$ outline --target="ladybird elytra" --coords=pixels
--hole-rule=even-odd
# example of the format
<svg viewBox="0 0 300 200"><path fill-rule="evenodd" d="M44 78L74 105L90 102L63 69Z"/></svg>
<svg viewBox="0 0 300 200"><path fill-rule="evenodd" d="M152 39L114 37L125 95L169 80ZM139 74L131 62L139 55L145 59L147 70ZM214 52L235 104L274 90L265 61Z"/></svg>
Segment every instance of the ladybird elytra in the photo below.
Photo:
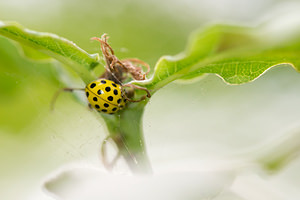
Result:
<svg viewBox="0 0 300 200"><path fill-rule="evenodd" d="M105 113L112 114L117 112L125 106L125 104L126 100L122 97L122 89L121 85L118 84L113 81L106 79L98 79L88 84L85 89L86 95L88 100L92 107L101 112Z"/></svg>

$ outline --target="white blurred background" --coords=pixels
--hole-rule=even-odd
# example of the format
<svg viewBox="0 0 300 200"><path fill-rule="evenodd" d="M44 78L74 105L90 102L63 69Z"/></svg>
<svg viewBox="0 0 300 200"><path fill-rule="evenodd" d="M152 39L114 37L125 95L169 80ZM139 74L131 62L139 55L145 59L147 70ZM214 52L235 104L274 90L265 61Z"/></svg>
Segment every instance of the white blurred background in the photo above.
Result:
<svg viewBox="0 0 300 200"><path fill-rule="evenodd" d="M179 166L187 169L196 166L211 167L211 163L228 159L248 151L265 142L293 130L300 130L300 75L292 68L284 66L272 68L255 82L238 86L227 86L218 76L210 75L195 83L187 85L172 83L155 94L146 108L144 119L145 140L154 171L164 168ZM111 37L111 42L119 57L137 57L148 62L153 66L160 56L167 54L172 55L183 50L189 34L194 30L208 23L222 22L254 26L277 17L283 17L299 11L300 1L260 0L184 0L145 1L121 0L114 1L102 0L74 1L42 0L0 0L0 19L16 21L31 29L56 33L70 39L89 52L98 52L98 46L90 42L88 38L107 32ZM21 199L26 200L47 200L52 198L43 193L40 186L49 174L68 164L103 168L98 156L101 142L106 137L105 128L86 108L74 101L70 95L64 94L59 98L55 112L51 113L48 108L51 97L56 90L61 87L53 77L54 72L49 65L32 63L20 56L15 48L4 39L0 38L0 67L3 78L1 83L3 87L0 120L0 199L11 200ZM278 173L268 178L272 187L281 189L287 200L300 199L300 193L297 188L300 183L300 159L295 157L295 160ZM229 195L228 199L243 199L245 198ZM53 75L45 78L40 70ZM23 70L24 65L31 67L29 71ZM123 166L121 163L116 169L121 171ZM17 54L8 56L8 52Z"/></svg>

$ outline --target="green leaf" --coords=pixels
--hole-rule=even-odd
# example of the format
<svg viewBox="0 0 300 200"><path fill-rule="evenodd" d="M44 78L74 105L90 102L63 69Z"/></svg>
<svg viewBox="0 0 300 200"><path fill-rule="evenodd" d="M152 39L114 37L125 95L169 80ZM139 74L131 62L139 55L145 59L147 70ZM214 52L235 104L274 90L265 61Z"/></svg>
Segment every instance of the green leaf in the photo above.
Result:
<svg viewBox="0 0 300 200"><path fill-rule="evenodd" d="M245 51L236 52L233 54L218 56L213 57L203 61L195 66L191 67L188 75L192 76L192 75L196 76L197 74L210 73L219 75L226 83L231 84L241 84L249 82L254 80L260 76L271 67L282 65L290 66L294 67L299 72L300 62L299 56L300 50L300 45L295 48L287 44L286 46L279 48L268 48L261 50L259 49L253 52Z"/></svg>
<svg viewBox="0 0 300 200"><path fill-rule="evenodd" d="M262 75L265 71L271 67L283 64L293 66L299 70L300 64L299 54L300 48L300 41L292 41L282 44L275 41L271 42L262 37L259 29L235 26L223 25L215 25L199 31L193 34L185 52L175 56L165 56L160 59L156 65L153 76L149 81L135 83L146 87L154 92L165 85L175 80L187 80L194 79L204 74L210 73L219 75L227 84L242 84L252 81Z"/></svg>
<svg viewBox="0 0 300 200"><path fill-rule="evenodd" d="M53 88L53 84L57 85L57 80L53 71L53 63L43 62L39 62L37 63L27 59L20 55L17 46L12 43L9 39L0 36L0 108L1 112L0 117L0 131L11 134L28 133L27 131L23 132L23 130L33 125L37 120L37 118L41 119L41 113L45 112L49 112L49 104L54 92L57 88Z"/></svg>
<svg viewBox="0 0 300 200"><path fill-rule="evenodd" d="M48 62L52 60L53 59L49 56L36 50L35 49L30 47L26 45L23 45L19 44L16 46L20 46L19 50L21 53L22 54L27 58L34 61L43 61Z"/></svg>
<svg viewBox="0 0 300 200"><path fill-rule="evenodd" d="M85 83L87 83L95 79L89 71L99 64L98 59L98 54L89 54L80 48L74 43L64 38L58 36L54 34L48 33L38 32L27 29L23 27L17 23L13 22L0 22L0 34L13 40L18 42L23 45L26 45L60 61L61 62L69 66L82 78Z"/></svg>

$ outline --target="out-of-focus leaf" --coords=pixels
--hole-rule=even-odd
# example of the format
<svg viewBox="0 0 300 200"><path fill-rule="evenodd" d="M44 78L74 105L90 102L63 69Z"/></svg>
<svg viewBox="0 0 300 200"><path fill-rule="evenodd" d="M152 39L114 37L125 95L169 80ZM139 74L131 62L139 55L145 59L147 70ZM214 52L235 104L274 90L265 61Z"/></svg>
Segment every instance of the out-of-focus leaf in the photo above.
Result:
<svg viewBox="0 0 300 200"><path fill-rule="evenodd" d="M5 38L1 37L0 41L0 108L1 112L0 117L0 125L1 131L12 133L20 133L26 127L32 125L38 115L41 115L44 111L49 112L50 102L55 90L52 85L53 83L57 83L57 77L55 77L55 73L52 67L53 63L43 62L33 62L30 60L26 59L18 53L18 50L12 42Z"/></svg>
<svg viewBox="0 0 300 200"><path fill-rule="evenodd" d="M299 56L300 50L300 42L297 47L293 44L294 45L286 44L284 47L267 49L254 51L253 50L249 51L247 50L233 53L233 54L217 56L211 59L209 58L201 63L198 64L190 69L188 75L192 76L192 75L196 76L197 74L210 73L216 74L220 76L226 83L233 84L241 84L249 82L254 80L264 73L267 70L271 67L282 65L286 65L294 67L298 71L300 71L300 60Z"/></svg>
<svg viewBox="0 0 300 200"><path fill-rule="evenodd" d="M50 61L52 58L47 55L36 50L26 45L23 45L19 44L21 53L22 54L27 58L35 61Z"/></svg>
<svg viewBox="0 0 300 200"><path fill-rule="evenodd" d="M75 168L73 169L67 170L47 180L45 184L45 190L54 197L65 200L80 200L87 199L91 200L102 199L138 199L153 200L151 199L164 200L195 199L200 200L213 199L230 186L233 180L235 175L234 171L206 171L172 172L156 174L152 176L126 176L110 174L99 170Z"/></svg>
<svg viewBox="0 0 300 200"><path fill-rule="evenodd" d="M165 56L160 59L156 65L154 75L150 80L139 83L154 91L162 87L172 81L179 79L187 80L192 79L207 73L218 74L227 84L241 84L246 83L255 79L265 72L269 68L277 65L286 64L293 66L297 69L300 69L300 61L299 57L300 49L300 41L287 41L283 44L279 44L275 41L271 42L264 41L264 39L259 33L259 29L222 25L216 25L197 32L192 36L186 52L175 56Z"/></svg>
<svg viewBox="0 0 300 200"><path fill-rule="evenodd" d="M0 22L0 34L16 41L23 45L27 45L35 49L40 51L45 54L54 58L69 66L87 83L95 79L91 74L89 70L93 69L98 63L98 54L89 54L80 48L74 43L66 39L50 33L45 33L33 31L25 28L18 24L14 22Z"/></svg>

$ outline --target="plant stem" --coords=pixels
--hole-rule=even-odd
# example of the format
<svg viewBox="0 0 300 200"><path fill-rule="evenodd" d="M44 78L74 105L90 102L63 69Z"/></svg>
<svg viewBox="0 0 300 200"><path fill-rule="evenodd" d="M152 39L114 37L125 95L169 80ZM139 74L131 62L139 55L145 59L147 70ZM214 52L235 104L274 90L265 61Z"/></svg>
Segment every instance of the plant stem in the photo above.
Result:
<svg viewBox="0 0 300 200"><path fill-rule="evenodd" d="M114 115L110 116L106 115L103 117L106 122L109 133L109 136L113 139L117 146L119 153L123 156L132 172L135 173L151 173L151 167L146 151L144 142L142 122L144 107L148 101L142 101L142 102L130 104L124 111L121 111L119 115Z"/></svg>

